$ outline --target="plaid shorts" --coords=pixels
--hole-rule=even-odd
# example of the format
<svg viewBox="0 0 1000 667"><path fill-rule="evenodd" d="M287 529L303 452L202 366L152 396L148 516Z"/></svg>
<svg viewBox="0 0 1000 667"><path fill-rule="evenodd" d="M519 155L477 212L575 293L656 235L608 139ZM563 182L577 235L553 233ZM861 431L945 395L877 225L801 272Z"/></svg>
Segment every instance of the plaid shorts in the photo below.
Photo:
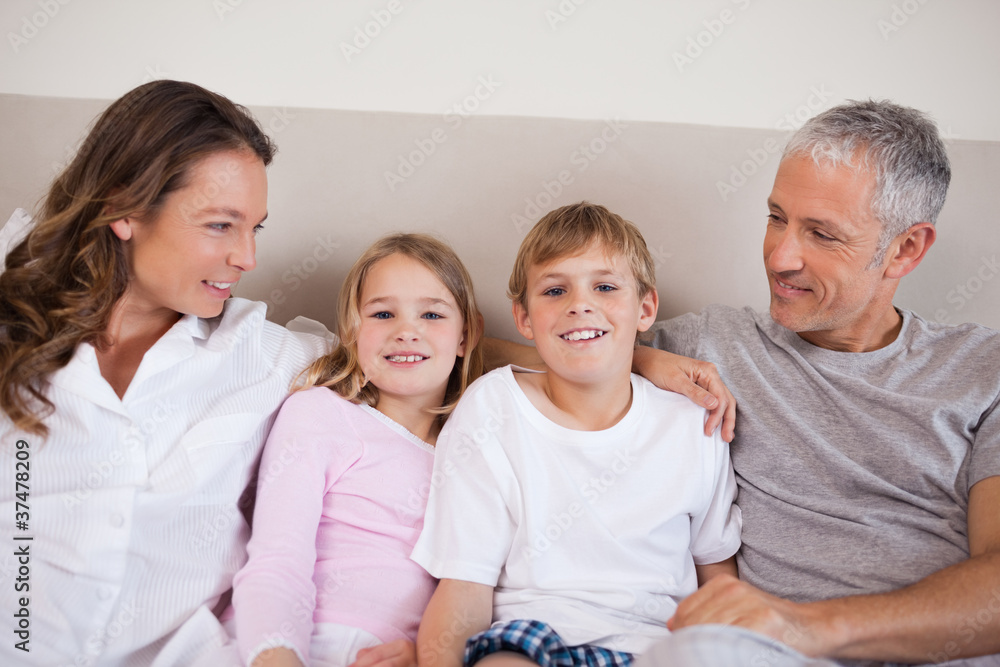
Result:
<svg viewBox="0 0 1000 667"><path fill-rule="evenodd" d="M511 651L525 655L542 667L630 667L634 656L629 653L615 651L592 645L567 646L559 635L546 623L530 620L515 620L489 629L472 637L466 642L464 664L469 667L488 655L501 651Z"/></svg>

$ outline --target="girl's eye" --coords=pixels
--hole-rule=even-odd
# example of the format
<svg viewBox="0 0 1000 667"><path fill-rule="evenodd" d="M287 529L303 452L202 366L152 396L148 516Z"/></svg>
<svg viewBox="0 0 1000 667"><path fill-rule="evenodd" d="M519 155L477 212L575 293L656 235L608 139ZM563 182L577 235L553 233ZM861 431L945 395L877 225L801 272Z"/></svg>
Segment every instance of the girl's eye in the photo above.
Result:
<svg viewBox="0 0 1000 667"><path fill-rule="evenodd" d="M565 289L558 287L554 287L543 291L542 295L553 296L560 296L565 294Z"/></svg>
<svg viewBox="0 0 1000 667"><path fill-rule="evenodd" d="M389 319L392 317L391 313L384 311L380 311L370 315L375 319Z"/></svg>
<svg viewBox="0 0 1000 667"><path fill-rule="evenodd" d="M443 316L437 313L431 312L422 314L423 319L428 319L433 320L442 319Z"/></svg>

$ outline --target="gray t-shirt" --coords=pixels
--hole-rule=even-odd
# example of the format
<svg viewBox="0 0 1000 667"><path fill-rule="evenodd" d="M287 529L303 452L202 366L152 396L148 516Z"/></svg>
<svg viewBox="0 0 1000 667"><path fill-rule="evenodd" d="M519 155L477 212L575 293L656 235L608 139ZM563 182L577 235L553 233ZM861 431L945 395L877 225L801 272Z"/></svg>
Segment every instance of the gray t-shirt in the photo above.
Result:
<svg viewBox="0 0 1000 667"><path fill-rule="evenodd" d="M654 324L652 346L715 363L740 405L731 453L739 486L738 501L743 513L743 545L738 556L740 577L761 589L794 601L810 601L863 593L879 593L904 587L938 570L968 558L967 517L969 490L977 481L1000 474L1000 332L975 324L949 326L928 322L902 309L903 326L895 342L882 349L865 353L837 352L813 346L761 313L713 305L701 312Z"/></svg>

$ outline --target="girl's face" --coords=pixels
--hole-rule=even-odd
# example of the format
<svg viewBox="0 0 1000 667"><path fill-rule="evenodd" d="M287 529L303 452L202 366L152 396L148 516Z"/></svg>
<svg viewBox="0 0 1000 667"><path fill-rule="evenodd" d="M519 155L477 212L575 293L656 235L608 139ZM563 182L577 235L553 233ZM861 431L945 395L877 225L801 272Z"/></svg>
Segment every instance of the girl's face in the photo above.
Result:
<svg viewBox="0 0 1000 667"><path fill-rule="evenodd" d="M365 376L379 391L379 404L388 399L417 403L424 408L440 407L443 402L449 378L457 358L465 354L464 319L453 295L431 270L415 259L396 253L380 260L371 266L362 286L359 303L360 323L358 334L358 352L360 364Z"/></svg>
<svg viewBox="0 0 1000 667"><path fill-rule="evenodd" d="M209 155L191 168L188 185L169 194L155 218L144 220L128 218L116 221L110 227L125 242L130 264L130 287L126 297L128 306L144 314L174 316L178 313L208 318L219 315L232 288L244 273L255 268L255 234L267 213L267 183L264 164L256 155L246 152L225 151Z"/></svg>

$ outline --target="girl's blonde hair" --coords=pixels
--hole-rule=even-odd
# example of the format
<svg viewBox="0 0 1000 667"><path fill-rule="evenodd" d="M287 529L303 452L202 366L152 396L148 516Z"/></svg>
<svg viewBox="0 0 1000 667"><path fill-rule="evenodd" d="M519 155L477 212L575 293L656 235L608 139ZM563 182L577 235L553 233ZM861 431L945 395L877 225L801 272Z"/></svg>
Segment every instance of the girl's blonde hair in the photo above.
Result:
<svg viewBox="0 0 1000 667"><path fill-rule="evenodd" d="M344 280L339 296L337 333L340 341L333 352L315 362L303 372L301 390L316 386L328 387L343 397L355 403L363 402L374 407L378 401L378 389L366 381L358 358L358 333L361 321L360 308L361 291L368 273L377 262L394 254L401 254L422 263L442 282L453 296L464 319L465 355L457 358L448 383L443 405L435 413L445 415L449 414L468 385L483 373L484 365L481 343L483 320L476 303L471 278L455 252L446 244L426 234L393 234L378 240L359 257Z"/></svg>

